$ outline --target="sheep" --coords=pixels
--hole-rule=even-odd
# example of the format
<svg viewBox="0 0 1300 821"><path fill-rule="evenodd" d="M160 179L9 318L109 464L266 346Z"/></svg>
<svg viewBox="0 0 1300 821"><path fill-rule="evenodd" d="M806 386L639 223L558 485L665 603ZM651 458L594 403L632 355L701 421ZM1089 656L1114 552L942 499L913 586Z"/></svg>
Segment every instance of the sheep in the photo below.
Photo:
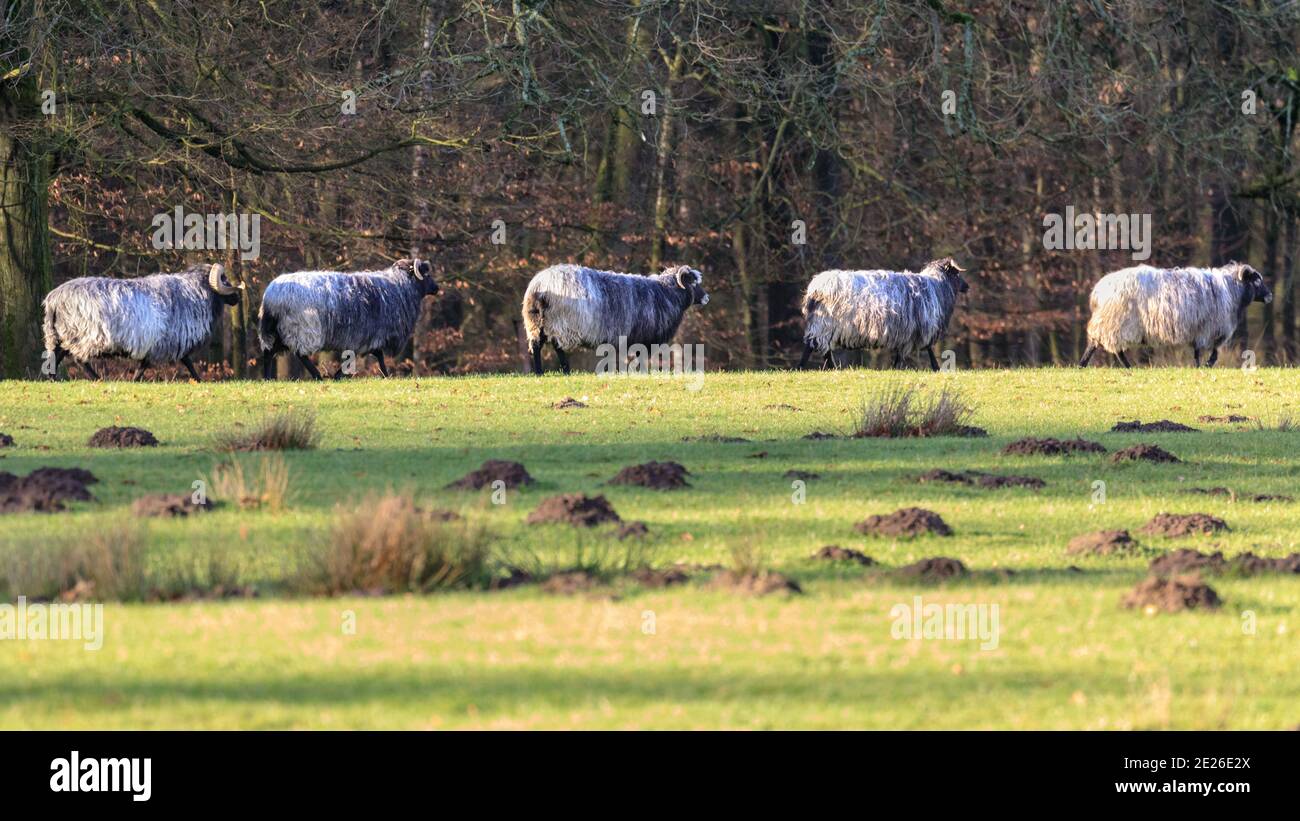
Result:
<svg viewBox="0 0 1300 821"><path fill-rule="evenodd" d="M687 309L696 304L708 305L709 295L702 289L702 272L685 265L665 268L662 274L645 276L604 271L573 264L562 264L547 268L533 277L525 292L522 309L533 373L542 375L542 348L549 338L563 373L570 374L568 352L578 348L618 344L621 336L626 345L662 345L672 341Z"/></svg>
<svg viewBox="0 0 1300 821"><path fill-rule="evenodd" d="M431 273L431 264L425 260L401 259L385 270L354 272L305 271L280 275L267 284L259 310L259 341L263 356L263 379L272 380L275 356L291 350L316 381L322 377L308 356L323 350L351 351L358 356L374 354L384 377L390 375L384 359L384 349L395 353L411 336L423 298L438 293L439 288ZM341 367L335 378L343 375Z"/></svg>
<svg viewBox="0 0 1300 821"><path fill-rule="evenodd" d="M245 284L231 285L221 264L192 266L184 271L127 279L88 277L71 280L52 290L44 299L43 333L46 349L52 354L54 374L65 356L70 355L95 379L101 378L88 360L95 357L123 355L139 362L133 379L139 382L150 363L182 362L196 382L201 379L189 357L208 342L223 305L236 305Z"/></svg>
<svg viewBox="0 0 1300 821"><path fill-rule="evenodd" d="M932 370L940 370L932 346L944 333L952 315L957 295L968 291L968 285L960 275L963 270L950 257L929 262L920 273L883 271L824 271L813 278L806 289L802 309L805 320L804 349L798 368L805 368L813 350L824 352L823 366L831 364L833 349L881 348L893 352L893 367L902 367L904 359L922 348L928 353Z"/></svg>
<svg viewBox="0 0 1300 821"><path fill-rule="evenodd" d="M1078 366L1085 367L1099 347L1115 355L1126 369L1131 366L1124 352L1141 344L1162 345L1192 345L1196 366L1200 368L1202 352L1209 348L1211 352L1207 365L1212 366L1217 362L1219 346L1231 337L1252 301L1271 303L1272 296L1260 273L1249 265L1234 262L1218 268L1193 268L1159 269L1145 264L1109 273L1093 287L1090 298L1091 315L1087 328L1088 345Z"/></svg>

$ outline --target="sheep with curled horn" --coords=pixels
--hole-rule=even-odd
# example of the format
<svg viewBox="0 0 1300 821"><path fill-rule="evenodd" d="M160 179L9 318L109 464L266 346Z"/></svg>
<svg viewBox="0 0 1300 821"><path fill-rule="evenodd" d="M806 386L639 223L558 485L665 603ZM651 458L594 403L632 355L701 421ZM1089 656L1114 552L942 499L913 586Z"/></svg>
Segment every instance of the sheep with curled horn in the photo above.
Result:
<svg viewBox="0 0 1300 821"><path fill-rule="evenodd" d="M294 353L313 378L320 380L322 375L308 357L321 351L352 351L357 358L373 353L385 378L390 375L383 352L396 353L410 338L424 297L439 293L429 260L402 258L386 269L354 272L304 271L279 275L266 286L259 312L259 339L263 357L263 378L272 380L275 355L287 351ZM342 377L342 368L334 377Z"/></svg>
<svg viewBox="0 0 1300 821"><path fill-rule="evenodd" d="M958 294L967 292L969 286L960 274L964 272L951 257L929 262L919 273L878 270L833 270L820 273L810 281L803 300L802 311L805 318L804 350L799 365L803 370L814 350L823 353L823 366L831 364L833 350L882 349L891 352L894 368L902 367L905 360L921 349L927 352L932 370L940 370L932 345L943 336L950 321Z"/></svg>
<svg viewBox="0 0 1300 821"><path fill-rule="evenodd" d="M141 380L148 365L181 362L196 382L201 379L190 357L208 343L223 306L236 304L245 285L230 283L221 264L191 266L184 271L126 279L88 277L71 280L53 289L44 299L43 333L46 349L53 357L54 372L65 357L70 356L94 378L101 378L89 361L97 357L122 356L138 361L134 380Z"/></svg>
<svg viewBox="0 0 1300 821"><path fill-rule="evenodd" d="M710 296L702 287L702 272L685 265L668 267L659 275L639 275L605 271L573 264L562 264L547 268L533 277L524 294L522 310L533 373L542 374L542 348L549 339L564 374L571 372L567 353L579 348L597 348L603 345L618 345L621 337L627 345L661 345L669 343L675 335L687 310L693 305L707 305Z"/></svg>
<svg viewBox="0 0 1300 821"><path fill-rule="evenodd" d="M1142 265L1111 272L1097 282L1090 295L1091 316L1087 328L1088 345L1079 365L1085 368L1097 350L1102 349L1117 357L1126 369L1131 366L1125 352L1141 345L1162 346L1191 346L1196 367L1200 367L1202 353L1210 351L1207 367L1217 363L1219 347L1231 338L1252 302L1271 303L1272 295L1259 272L1247 264L1234 262L1217 268L1185 268L1163 269Z"/></svg>

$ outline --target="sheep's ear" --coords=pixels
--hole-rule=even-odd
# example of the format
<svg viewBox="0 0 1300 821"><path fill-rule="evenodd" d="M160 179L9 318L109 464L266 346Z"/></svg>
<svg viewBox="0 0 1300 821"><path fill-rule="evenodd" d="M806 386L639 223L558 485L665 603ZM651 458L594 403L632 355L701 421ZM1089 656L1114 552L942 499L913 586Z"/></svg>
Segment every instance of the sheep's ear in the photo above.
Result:
<svg viewBox="0 0 1300 821"><path fill-rule="evenodd" d="M417 278L423 278L431 273L431 266L429 262L424 260L419 260L415 266L415 274Z"/></svg>

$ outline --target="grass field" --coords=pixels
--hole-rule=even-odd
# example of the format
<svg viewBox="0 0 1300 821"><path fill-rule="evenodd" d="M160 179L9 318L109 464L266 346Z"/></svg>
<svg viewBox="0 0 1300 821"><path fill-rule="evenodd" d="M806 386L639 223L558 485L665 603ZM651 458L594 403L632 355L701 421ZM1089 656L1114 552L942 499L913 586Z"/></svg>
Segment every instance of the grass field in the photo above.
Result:
<svg viewBox="0 0 1300 821"><path fill-rule="evenodd" d="M105 605L106 639L98 652L69 641L0 641L0 727L49 728L638 728L1291 728L1300 723L1300 576L1212 577L1221 610L1152 615L1119 607L1155 551L1180 546L1281 556L1297 550L1300 502L1249 502L1187 493L1194 486L1300 496L1300 433L1276 430L1279 417L1300 411L1300 371L1219 369L1023 370L941 374L868 371L709 374L698 392L668 379L546 376L262 384L0 383L0 428L18 443L0 451L0 470L21 475L40 466L82 466L96 474L95 500L64 513L0 515L0 543L22 556L121 525L134 498L147 493L186 493L223 458L211 448L215 433L289 407L314 410L323 437L317 450L286 452L292 498L285 512L242 511L228 505L196 518L146 521L150 572L194 572L217 561L260 595L255 599ZM798 580L804 595L752 597L710 588L703 573L684 586L652 591L618 579L603 593L553 596L531 585L500 591L455 591L421 596L302 598L287 585L307 549L327 539L338 507L353 509L385 490L412 491L418 500L487 522L497 557L557 569L578 563L729 564L736 547L754 548L768 566ZM894 383L959 387L989 438L804 440L809 431L847 432L864 399ZM889 611L920 594L926 603L998 604L1002 633L994 650L977 641L894 639ZM1208 512L1229 522L1229 534L1144 540L1143 555L1093 558L1065 555L1068 539L1091 529L1137 528L1159 512ZM523 522L542 498L571 491L605 494L624 519L648 523L645 542ZM1140 442L1160 444L1185 463L1113 465L1106 457L1003 457L1001 447L1020 436L1081 436L1115 449ZM852 525L869 515L914 505L940 512L956 535L903 541L859 536ZM484 495L442 489L489 457L521 461L538 482L496 505ZM651 459L679 461L692 471L691 488L667 492L604 485L621 467ZM930 468L1024 474L1046 479L1047 488L990 490L909 481ZM937 585L902 581L890 569L938 554L959 558L975 572L970 578ZM87 448L90 433L107 425L140 425L158 436L160 447L118 451ZM883 565L877 570L812 561L809 554L826 543L862 550ZM1198 433L1124 434L1108 432L1115 421L1170 419L1202 428ZM803 504L795 504L788 469L813 470ZM1264 426L1197 422L1198 415L1256 416ZM684 442L712 434L746 438L744 443ZM556 411L551 404L571 395L589 407Z"/></svg>

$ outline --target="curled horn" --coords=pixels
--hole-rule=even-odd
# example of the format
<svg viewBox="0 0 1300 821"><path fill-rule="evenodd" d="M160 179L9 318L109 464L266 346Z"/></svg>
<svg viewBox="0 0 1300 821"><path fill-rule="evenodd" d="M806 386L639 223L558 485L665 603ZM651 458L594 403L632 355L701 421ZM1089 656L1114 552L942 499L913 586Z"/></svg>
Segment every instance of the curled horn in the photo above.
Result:
<svg viewBox="0 0 1300 821"><path fill-rule="evenodd" d="M224 268L221 264L217 263L211 266L209 272L208 279L210 287L219 295L228 295L240 290L244 287L242 283L238 288L229 284L225 278L224 273Z"/></svg>

